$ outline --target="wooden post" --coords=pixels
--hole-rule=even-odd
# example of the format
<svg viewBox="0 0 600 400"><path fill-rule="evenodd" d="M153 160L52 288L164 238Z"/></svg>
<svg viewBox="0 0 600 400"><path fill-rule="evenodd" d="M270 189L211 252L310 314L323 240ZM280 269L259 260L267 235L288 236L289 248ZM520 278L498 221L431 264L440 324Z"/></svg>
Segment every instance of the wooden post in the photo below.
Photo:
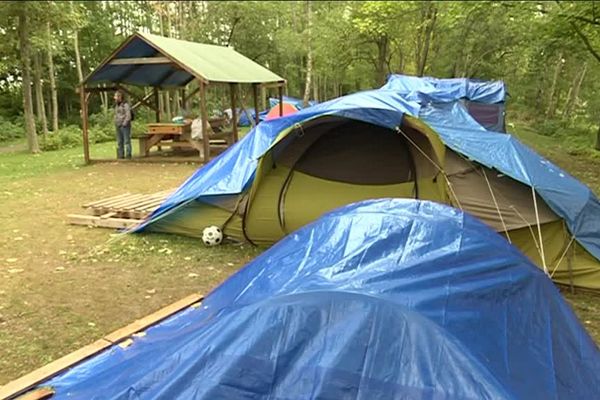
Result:
<svg viewBox="0 0 600 400"><path fill-rule="evenodd" d="M183 109L186 113L189 112L188 107L188 102L186 96L186 91L185 87L181 89L181 97L182 107Z"/></svg>
<svg viewBox="0 0 600 400"><path fill-rule="evenodd" d="M254 83L253 85L252 83L253 93L253 99L255 111L255 121L256 125L258 125L260 121L259 119L258 100L258 84Z"/></svg>
<svg viewBox="0 0 600 400"><path fill-rule="evenodd" d="M280 117L283 116L283 87L281 84L279 87L278 85L278 90L279 108L279 115Z"/></svg>
<svg viewBox="0 0 600 400"><path fill-rule="evenodd" d="M202 122L202 131L203 157L203 161L205 165L210 159L210 142L208 124L208 115L206 107L206 85L203 81L199 81L200 93L200 110Z"/></svg>
<svg viewBox="0 0 600 400"><path fill-rule="evenodd" d="M159 123L160 121L160 109L159 105L158 88L156 87L154 87L153 91L155 107L155 115L156 123Z"/></svg>
<svg viewBox="0 0 600 400"><path fill-rule="evenodd" d="M232 110L232 123L233 137L234 143L238 141L239 139L238 135L237 118L237 113L236 96L237 86L234 82L229 85L230 87L231 106Z"/></svg>
<svg viewBox="0 0 600 400"><path fill-rule="evenodd" d="M88 127L88 101L87 92L84 85L80 85L80 90L81 112L82 120L83 145L84 159L86 164L90 164L89 138Z"/></svg>

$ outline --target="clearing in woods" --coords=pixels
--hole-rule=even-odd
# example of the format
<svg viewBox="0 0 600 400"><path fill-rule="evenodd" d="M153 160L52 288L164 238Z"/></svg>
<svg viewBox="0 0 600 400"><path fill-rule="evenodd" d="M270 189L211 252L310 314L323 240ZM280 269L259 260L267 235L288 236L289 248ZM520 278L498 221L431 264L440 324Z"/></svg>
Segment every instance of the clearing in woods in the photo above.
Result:
<svg viewBox="0 0 600 400"><path fill-rule="evenodd" d="M158 235L128 236L121 240L111 240L113 231L67 225L66 214L81 211L80 204L127 192L150 193L176 187L196 169L197 165L175 164L101 164L82 166L81 149L75 149L44 153L36 156L27 155L17 147L0 153L0 335L0 385L91 342L114 330L194 292L206 293L262 251L248 245L228 245L207 249L197 240L173 236ZM600 193L600 157L593 154L568 154L558 141L524 130L522 138ZM564 294L596 341L600 341L600 295L579 292L575 296ZM94 146L95 154L114 154L113 143Z"/></svg>

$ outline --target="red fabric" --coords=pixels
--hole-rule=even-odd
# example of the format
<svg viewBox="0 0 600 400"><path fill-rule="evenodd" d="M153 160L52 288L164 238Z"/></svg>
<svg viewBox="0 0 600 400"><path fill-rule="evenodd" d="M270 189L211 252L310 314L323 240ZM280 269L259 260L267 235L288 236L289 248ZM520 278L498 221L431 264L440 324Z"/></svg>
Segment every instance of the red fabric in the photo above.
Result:
<svg viewBox="0 0 600 400"><path fill-rule="evenodd" d="M266 114L265 120L269 120L277 118L280 116L279 111L279 104L276 104L275 106L271 108L267 115ZM296 107L291 104L284 102L283 103L283 116L295 113L299 110Z"/></svg>

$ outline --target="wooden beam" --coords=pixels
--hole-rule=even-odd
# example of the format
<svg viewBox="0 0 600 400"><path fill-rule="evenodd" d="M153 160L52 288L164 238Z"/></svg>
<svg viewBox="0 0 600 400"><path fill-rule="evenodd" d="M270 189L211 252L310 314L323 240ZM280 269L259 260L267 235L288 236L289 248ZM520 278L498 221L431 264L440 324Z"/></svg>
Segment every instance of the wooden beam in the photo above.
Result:
<svg viewBox="0 0 600 400"><path fill-rule="evenodd" d="M283 116L283 88L284 87L280 86L278 88L279 110L279 115L280 117Z"/></svg>
<svg viewBox="0 0 600 400"><path fill-rule="evenodd" d="M119 89L119 87L117 86L109 86L105 87L86 87L85 90L90 93L102 92L111 91L115 91ZM79 93L81 89L79 87L77 90L78 94Z"/></svg>
<svg viewBox="0 0 600 400"><path fill-rule="evenodd" d="M133 110L137 109L140 105L144 105L147 107L156 111L156 110L155 106L151 103L150 104L149 99L153 97L155 93L151 92L142 98L137 101L132 107Z"/></svg>
<svg viewBox="0 0 600 400"><path fill-rule="evenodd" d="M84 160L87 165L90 161L89 140L88 123L89 123L87 95L86 88L82 85L80 89L81 115L82 119L83 148L84 156Z"/></svg>
<svg viewBox="0 0 600 400"><path fill-rule="evenodd" d="M237 84L230 84L231 110L232 108L232 119L233 139L234 143L238 141L239 139L238 135L237 118L237 111L236 98Z"/></svg>
<svg viewBox="0 0 600 400"><path fill-rule="evenodd" d="M200 113L202 121L202 129L203 159L204 164L208 163L210 159L210 149L209 128L208 115L206 105L206 87L205 82L199 81L200 95Z"/></svg>
<svg viewBox="0 0 600 400"><path fill-rule="evenodd" d="M108 62L108 65L140 65L149 64L147 65L154 64L173 64L173 61L166 57L162 57L148 57L128 58L124 58L114 59Z"/></svg>
<svg viewBox="0 0 600 400"><path fill-rule="evenodd" d="M147 316L111 333L91 344L73 352L30 373L1 387L0 388L0 399L9 399L23 393L48 380L62 372L78 364L108 348L125 340L132 335L152 326L182 310L199 303L204 298L199 294L192 294Z"/></svg>
<svg viewBox="0 0 600 400"><path fill-rule="evenodd" d="M261 84L266 88L274 88L283 87L287 84L286 83L285 81L278 81L280 82L265 83Z"/></svg>
<svg viewBox="0 0 600 400"><path fill-rule="evenodd" d="M259 84L252 84L253 96L253 100L255 112L255 124L258 125L260 121L259 117L258 100L258 88Z"/></svg>
<svg viewBox="0 0 600 400"><path fill-rule="evenodd" d="M159 93L158 88L155 87L153 90L154 101L155 111L155 115L156 123L160 123L160 119L161 115L160 116L159 97Z"/></svg>

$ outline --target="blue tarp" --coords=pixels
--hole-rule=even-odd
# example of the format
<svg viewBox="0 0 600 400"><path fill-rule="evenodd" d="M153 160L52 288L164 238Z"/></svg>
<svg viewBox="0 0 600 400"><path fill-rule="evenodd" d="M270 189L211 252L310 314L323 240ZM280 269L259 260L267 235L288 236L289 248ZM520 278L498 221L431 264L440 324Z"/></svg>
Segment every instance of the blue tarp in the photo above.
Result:
<svg viewBox="0 0 600 400"><path fill-rule="evenodd" d="M249 113L253 121L254 121L256 113L255 109L254 108L250 108L245 110L248 112L244 112L244 110L240 109L237 112L239 116L238 121L238 126L251 126L252 124L251 120L247 118ZM263 121L267 114L269 110L259 111L259 121Z"/></svg>
<svg viewBox="0 0 600 400"><path fill-rule="evenodd" d="M380 199L350 205L332 212L283 239L222 284L205 299L200 308L190 308L147 330L125 349L116 346L46 383L56 389L55 399L392 399L600 399L600 352L549 279L513 246L478 220L458 210L436 203L403 199Z"/></svg>
<svg viewBox="0 0 600 400"><path fill-rule="evenodd" d="M401 123L404 114L420 118L437 131L445 144L453 150L481 164L492 167L516 180L533 187L558 216L564 218L569 229L579 243L593 255L600 260L600 202L589 188L548 160L539 155L510 135L487 131L471 117L460 102L422 104L418 102L407 100L397 91L380 89L352 94L312 106L297 113L261 123L239 142L197 171L141 225L135 229L139 231L162 215L192 201L215 195L228 195L241 193L253 180L259 158L270 146L281 131L309 119L326 115L337 115L393 129Z"/></svg>
<svg viewBox="0 0 600 400"><path fill-rule="evenodd" d="M488 104L501 103L505 101L506 95L506 87L503 81L484 81L462 78L441 79L430 77L420 77L395 74L389 76L387 82L381 89L388 90L394 90L401 94L408 100L423 102L451 102L463 99L475 102Z"/></svg>
<svg viewBox="0 0 600 400"><path fill-rule="evenodd" d="M296 98L287 96L283 96L282 99L284 103L288 103L293 105L299 110L304 108L303 104L303 100L301 99ZM270 109L279 103L279 99L277 98L269 98ZM309 107L314 105L318 103L318 102L314 100L310 100L308 105Z"/></svg>

